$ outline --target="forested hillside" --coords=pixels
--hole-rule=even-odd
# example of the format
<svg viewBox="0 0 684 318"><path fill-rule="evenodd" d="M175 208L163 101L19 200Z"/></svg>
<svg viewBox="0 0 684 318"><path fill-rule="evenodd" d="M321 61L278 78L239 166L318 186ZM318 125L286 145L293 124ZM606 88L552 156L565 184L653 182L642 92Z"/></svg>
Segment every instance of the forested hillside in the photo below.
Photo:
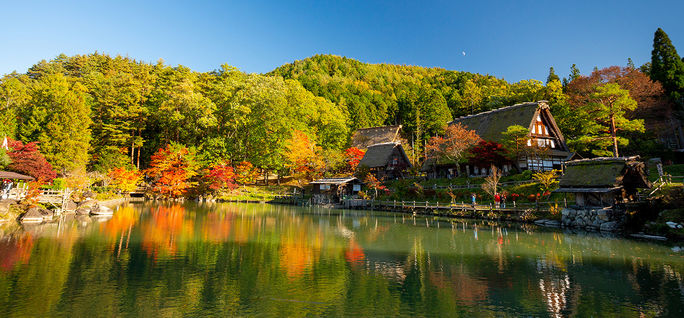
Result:
<svg viewBox="0 0 684 318"><path fill-rule="evenodd" d="M513 84L493 76L425 67L384 64L367 64L348 58L330 55L317 55L312 57L279 67L269 74L297 80L308 90L341 106L349 115L350 129L395 124L402 124L407 138L413 137L421 140L425 140L443 129L443 123L453 118L496 108L521 102L541 100L547 96L544 84L537 80L521 81Z"/></svg>
<svg viewBox="0 0 684 318"><path fill-rule="evenodd" d="M247 162L262 170L290 173L293 168L310 171L336 171L349 144L350 135L356 128L402 124L404 137L414 149L416 162L422 158L422 149L429 138L443 132L447 122L457 117L517 103L546 99L571 147L586 156L611 154L615 139L624 154L662 151L664 143L677 142L678 113L682 113L684 64L664 32L660 28L654 37L653 61L637 69L631 62L627 66L598 69L584 77L573 64L568 78L561 79L551 67L547 81L528 80L512 83L493 76L425 67L367 63L332 55L318 55L281 66L266 74L247 74L227 65L211 72L197 72L183 66L172 67L161 62L150 64L119 56L114 57L99 53L71 56L61 55L50 61L40 61L23 74L13 73L0 77L0 134L25 143L38 142L40 151L59 174L75 171L107 171L124 166L145 168L154 153L172 143L190 148L200 167ZM303 164L286 152L300 148L325 162ZM610 136L610 115L616 120L615 136Z"/></svg>

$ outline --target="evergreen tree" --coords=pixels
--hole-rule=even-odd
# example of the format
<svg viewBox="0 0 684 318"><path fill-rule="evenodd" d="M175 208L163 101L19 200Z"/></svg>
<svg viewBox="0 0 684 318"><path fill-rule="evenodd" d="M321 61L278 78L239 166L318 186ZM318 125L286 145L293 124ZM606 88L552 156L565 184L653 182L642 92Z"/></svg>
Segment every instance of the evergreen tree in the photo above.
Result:
<svg viewBox="0 0 684 318"><path fill-rule="evenodd" d="M569 82L571 82L581 76L580 71L576 65L577 64L572 64L571 69L571 71L569 77Z"/></svg>
<svg viewBox="0 0 684 318"><path fill-rule="evenodd" d="M627 67L631 69L636 69L635 65L632 59L630 58L628 58Z"/></svg>
<svg viewBox="0 0 684 318"><path fill-rule="evenodd" d="M560 81L560 79L558 75L556 75L553 67L550 67L549 74L547 78L546 83L547 84L555 80L556 81Z"/></svg>
<svg viewBox="0 0 684 318"><path fill-rule="evenodd" d="M651 64L650 76L655 81L660 81L668 94L680 105L684 106L684 65L674 46L665 32L659 27L654 36Z"/></svg>

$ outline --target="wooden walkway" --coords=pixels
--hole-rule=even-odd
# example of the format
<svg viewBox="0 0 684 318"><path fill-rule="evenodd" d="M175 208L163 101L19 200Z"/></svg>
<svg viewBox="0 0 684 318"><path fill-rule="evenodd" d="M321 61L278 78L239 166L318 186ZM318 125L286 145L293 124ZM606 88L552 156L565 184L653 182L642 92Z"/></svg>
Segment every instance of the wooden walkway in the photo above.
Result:
<svg viewBox="0 0 684 318"><path fill-rule="evenodd" d="M506 214L516 214L523 213L527 211L549 211L549 204L556 204L556 202L546 202L515 204L510 204L505 207L497 207L492 204L475 204L475 205L463 203L444 203L424 201L425 202L415 201L380 201L355 199L353 200L344 200L342 204L345 208L354 209L363 209L370 208L374 210L419 213L431 212L436 214L451 212L480 212L484 213L489 212L496 212Z"/></svg>

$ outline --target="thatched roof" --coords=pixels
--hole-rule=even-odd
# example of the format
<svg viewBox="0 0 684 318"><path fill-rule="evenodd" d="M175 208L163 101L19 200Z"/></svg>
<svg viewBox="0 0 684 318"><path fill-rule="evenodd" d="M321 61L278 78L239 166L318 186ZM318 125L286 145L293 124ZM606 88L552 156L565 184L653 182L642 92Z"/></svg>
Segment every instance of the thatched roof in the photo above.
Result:
<svg viewBox="0 0 684 318"><path fill-rule="evenodd" d="M559 183L560 188L558 192L576 192L569 189L571 188L613 188L627 186L638 188L646 188L650 187L650 183L647 179L647 173L646 168L643 162L638 161L639 157L625 157L615 158L605 157L590 159L585 159L570 161L566 163L566 170Z"/></svg>
<svg viewBox="0 0 684 318"><path fill-rule="evenodd" d="M364 156L360 162L358 166L366 166L372 168L383 167L387 165L392 157L393 153L396 147L400 152L409 166L411 165L410 161L403 149L400 143L392 142L388 143L384 143L372 145L368 148Z"/></svg>
<svg viewBox="0 0 684 318"><path fill-rule="evenodd" d="M399 141L400 136L399 133L401 129L402 125L391 126L375 127L358 129L352 136L352 146L363 150L372 145L382 143L395 142Z"/></svg>
<svg viewBox="0 0 684 318"><path fill-rule="evenodd" d="M544 101L519 104L504 107L489 111L462 117L461 117L449 123L454 124L459 123L470 130L475 130L478 135L484 140L500 142L502 138L502 132L505 132L509 126L519 125L528 129L535 116L538 108L545 107L549 108Z"/></svg>
<svg viewBox="0 0 684 318"><path fill-rule="evenodd" d="M0 171L0 179L22 180L26 180L30 181L34 180L34 178L30 176L8 171Z"/></svg>

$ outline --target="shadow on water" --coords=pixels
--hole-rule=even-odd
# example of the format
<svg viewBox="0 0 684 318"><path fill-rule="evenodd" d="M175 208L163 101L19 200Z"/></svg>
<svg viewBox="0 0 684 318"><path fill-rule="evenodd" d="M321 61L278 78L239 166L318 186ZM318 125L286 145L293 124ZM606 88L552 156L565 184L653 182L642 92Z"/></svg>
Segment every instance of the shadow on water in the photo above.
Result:
<svg viewBox="0 0 684 318"><path fill-rule="evenodd" d="M469 220L452 220L368 211L351 211L252 204L187 203L183 205L159 204L130 205L122 207L109 219L67 216L57 223L29 226L0 238L0 316L114 316L125 315L164 316L243 315L324 316L356 315L361 316L415 315L424 316L569 316L684 316L684 254L675 246L627 240L616 237L541 229L534 226Z"/></svg>

